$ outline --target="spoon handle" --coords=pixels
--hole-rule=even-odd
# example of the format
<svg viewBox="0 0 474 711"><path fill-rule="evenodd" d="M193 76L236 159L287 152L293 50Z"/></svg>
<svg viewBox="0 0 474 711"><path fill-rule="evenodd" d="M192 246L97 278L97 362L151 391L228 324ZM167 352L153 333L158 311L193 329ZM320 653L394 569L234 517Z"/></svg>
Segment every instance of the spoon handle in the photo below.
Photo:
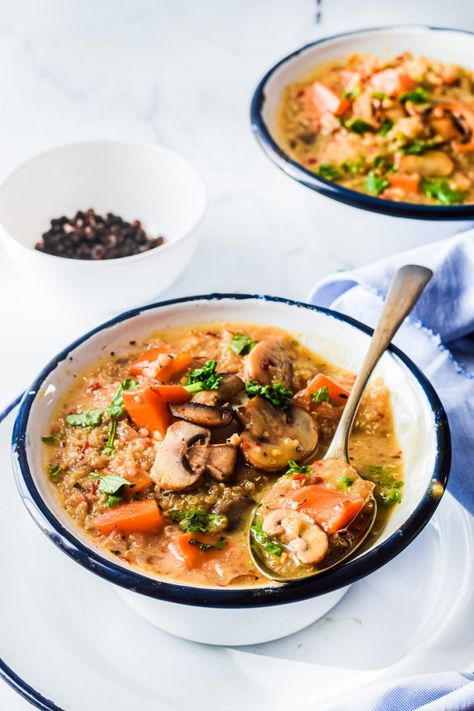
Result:
<svg viewBox="0 0 474 711"><path fill-rule="evenodd" d="M375 329L367 352L358 373L332 441L324 459L335 458L349 462L348 441L352 426L360 401L368 380L380 358L390 343L394 335L405 318L410 313L433 274L431 270L422 266L412 265L407 265L402 267L396 272L392 281L380 319Z"/></svg>

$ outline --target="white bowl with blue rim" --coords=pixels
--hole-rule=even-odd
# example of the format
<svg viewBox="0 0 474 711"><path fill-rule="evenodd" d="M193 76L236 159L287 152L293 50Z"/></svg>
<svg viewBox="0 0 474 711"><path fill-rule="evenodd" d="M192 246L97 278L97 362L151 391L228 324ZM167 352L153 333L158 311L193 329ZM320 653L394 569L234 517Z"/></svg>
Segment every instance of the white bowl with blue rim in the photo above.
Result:
<svg viewBox="0 0 474 711"><path fill-rule="evenodd" d="M169 326L226 321L277 325L292 332L314 351L345 368L357 371L366 350L371 330L353 319L333 311L275 297L247 295L209 295L171 300L127 312L85 334L47 364L23 397L13 432L13 459L15 475L20 494L32 517L52 542L79 564L110 582L129 605L150 622L175 635L199 642L222 645L253 644L283 637L305 627L323 615L337 603L351 584L388 563L418 535L432 516L439 502L439 491L446 486L450 464L450 438L446 415L433 388L416 366L397 348L391 347L381 359L375 374L382 376L390 392L396 431L404 455L406 474L403 501L395 508L381 536L370 547L336 568L309 579L285 585L266 584L255 587L229 587L182 584L132 568L95 544L72 520L59 504L43 470L41 459L41 435L45 432L58 399L72 384L77 374L98 360L106 348L117 353L128 351L130 339L138 340Z"/></svg>
<svg viewBox="0 0 474 711"><path fill-rule="evenodd" d="M293 160L279 144L278 113L285 87L303 77L319 65L329 61L343 58L350 53L371 53L383 58L389 58L407 51L416 56L423 55L443 62L459 64L474 71L474 33L463 30L401 25L348 32L326 37L298 49L277 62L264 76L255 90L251 104L251 125L258 142L270 160L290 177L306 188L301 192L315 236L325 242L332 253L345 267L359 266L423 244L437 241L468 228L474 224L474 204L446 206L436 205L420 205L381 199L352 190L322 178Z"/></svg>
<svg viewBox="0 0 474 711"><path fill-rule="evenodd" d="M200 224L207 205L206 191L202 179L192 165L180 155L163 146L118 141L96 140L60 145L34 156L17 167L0 186L0 240L25 281L25 287L50 308L106 315L119 312L123 309L154 300L175 281L187 266L198 244ZM93 208L98 214L115 213L128 221L139 220L150 237L165 236L164 244L142 253L120 258L99 260L70 259L45 253L34 248L52 219L65 215L71 217L78 211Z"/></svg>

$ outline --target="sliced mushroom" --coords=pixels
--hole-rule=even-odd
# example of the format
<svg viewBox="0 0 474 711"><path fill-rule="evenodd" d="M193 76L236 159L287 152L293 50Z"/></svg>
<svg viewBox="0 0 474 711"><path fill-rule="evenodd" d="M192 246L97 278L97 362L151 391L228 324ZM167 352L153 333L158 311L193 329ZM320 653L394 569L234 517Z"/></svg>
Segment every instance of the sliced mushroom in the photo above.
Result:
<svg viewBox="0 0 474 711"><path fill-rule="evenodd" d="M227 517L229 524L229 529L236 528L240 523L245 514L249 508L254 503L253 499L246 496L235 496L237 497L222 500L214 507L213 512L219 515L223 515Z"/></svg>
<svg viewBox="0 0 474 711"><path fill-rule="evenodd" d="M191 401L211 406L214 406L228 402L236 395L244 389L244 384L240 377L232 373L223 373L222 376L222 380L218 389L210 391L202 391L195 394Z"/></svg>
<svg viewBox="0 0 474 711"><path fill-rule="evenodd" d="M249 379L254 380L263 385L270 384L277 382L291 388L293 372L293 366L292 364L293 356L291 344L288 340L280 337L269 337L256 345L246 357L244 367L245 376Z"/></svg>
<svg viewBox="0 0 474 711"><path fill-rule="evenodd" d="M231 411L218 407L190 401L183 404L169 404L168 407L173 416L186 421L203 427L214 428L223 427L229 425L233 419L233 415Z"/></svg>
<svg viewBox="0 0 474 711"><path fill-rule="evenodd" d="M287 413L276 408L268 401L261 397L257 396L238 409L238 415L245 428L241 435L241 447L245 458L254 467L267 471L278 471L286 467L289 460L300 461L304 459L315 450L318 442L318 433L316 425L311 415L300 407L292 406Z"/></svg>
<svg viewBox="0 0 474 711"><path fill-rule="evenodd" d="M328 552L329 546L328 538L322 529L299 512L289 509L282 508L271 511L264 519L262 525L263 530L267 535L280 540L291 553L303 564L314 565L324 559Z"/></svg>
<svg viewBox="0 0 474 711"><path fill-rule="evenodd" d="M186 457L187 452L195 443L200 442L206 443L210 441L210 433L208 429L191 424L180 420L169 427L156 455L154 463L149 474L161 489L175 491L186 489L196 483L202 474L202 471L192 469Z"/></svg>
<svg viewBox="0 0 474 711"><path fill-rule="evenodd" d="M224 481L231 477L234 471L237 459L238 449L237 445L225 444L198 444L191 448L186 456L191 469L202 474L205 470L212 476L219 481Z"/></svg>
<svg viewBox="0 0 474 711"><path fill-rule="evenodd" d="M417 173L423 177L436 176L447 177L454 171L454 164L450 157L445 152L434 150L421 155L404 155L399 158L399 168L402 173Z"/></svg>

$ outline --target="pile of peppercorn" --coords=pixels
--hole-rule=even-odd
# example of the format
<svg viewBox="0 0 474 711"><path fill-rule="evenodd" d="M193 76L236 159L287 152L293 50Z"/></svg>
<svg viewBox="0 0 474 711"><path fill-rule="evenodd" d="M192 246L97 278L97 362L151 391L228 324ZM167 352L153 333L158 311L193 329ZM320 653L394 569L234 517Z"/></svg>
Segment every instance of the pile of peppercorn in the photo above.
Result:
<svg viewBox="0 0 474 711"><path fill-rule="evenodd" d="M162 236L154 238L148 236L142 226L140 220L135 220L131 223L110 212L104 217L95 213L92 208L85 211L78 211L72 219L65 216L51 220L50 228L42 236L42 241L35 244L35 249L52 255L74 259L94 260L113 259L139 254L159 246L163 244L164 240Z"/></svg>

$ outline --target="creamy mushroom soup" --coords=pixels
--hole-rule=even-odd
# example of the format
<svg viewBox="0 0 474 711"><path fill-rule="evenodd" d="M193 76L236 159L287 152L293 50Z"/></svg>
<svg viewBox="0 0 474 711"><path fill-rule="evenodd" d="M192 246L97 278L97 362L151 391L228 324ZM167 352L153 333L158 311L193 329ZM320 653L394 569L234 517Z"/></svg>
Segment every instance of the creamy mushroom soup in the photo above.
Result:
<svg viewBox="0 0 474 711"><path fill-rule="evenodd" d="M251 536L273 567L283 570L322 566L357 537L357 526L374 493L379 505L376 524L371 536L378 536L392 507L400 502L403 490L403 457L395 436L389 394L381 379L373 380L363 397L350 441L350 454L355 476L320 462L334 431L356 376L310 351L293 335L272 326L228 323L212 323L159 332L140 344L131 340L128 352L108 354L88 370L78 374L73 387L60 399L44 438L44 468L59 501L76 525L85 530L95 544L124 563L161 578L189 583L228 586L261 584L263 580L251 563L246 541L249 516L257 501L262 501L262 516L252 528Z"/></svg>

